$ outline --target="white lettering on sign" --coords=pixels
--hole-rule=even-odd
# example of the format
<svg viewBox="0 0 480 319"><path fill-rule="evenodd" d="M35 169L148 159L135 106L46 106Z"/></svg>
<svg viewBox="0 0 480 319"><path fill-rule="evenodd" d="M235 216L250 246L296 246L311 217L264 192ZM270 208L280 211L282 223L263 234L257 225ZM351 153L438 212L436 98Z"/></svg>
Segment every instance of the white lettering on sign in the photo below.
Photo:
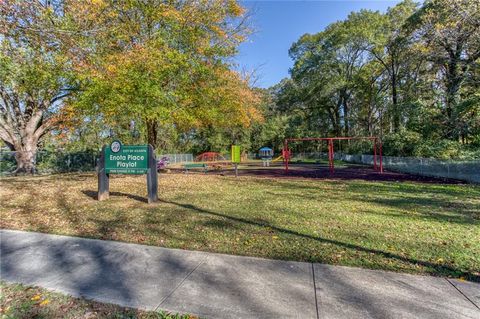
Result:
<svg viewBox="0 0 480 319"><path fill-rule="evenodd" d="M137 166L137 162L123 162L117 161L117 167L124 168L135 168Z"/></svg>
<svg viewBox="0 0 480 319"><path fill-rule="evenodd" d="M142 161L146 158L142 155L136 155L128 154L127 157L128 160L141 161Z"/></svg>
<svg viewBox="0 0 480 319"><path fill-rule="evenodd" d="M112 161L116 160L117 161L122 161L126 160L126 156L124 155L116 155L110 154L110 160Z"/></svg>

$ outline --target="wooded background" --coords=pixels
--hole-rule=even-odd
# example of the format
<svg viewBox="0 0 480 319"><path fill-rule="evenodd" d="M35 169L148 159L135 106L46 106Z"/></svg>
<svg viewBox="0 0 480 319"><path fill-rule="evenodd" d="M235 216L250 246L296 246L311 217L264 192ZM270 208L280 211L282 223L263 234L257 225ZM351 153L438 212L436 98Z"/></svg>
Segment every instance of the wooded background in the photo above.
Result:
<svg viewBox="0 0 480 319"><path fill-rule="evenodd" d="M365 10L351 13L346 20L336 22L315 34L305 34L292 45L288 53L294 62L289 77L269 89L260 89L252 85L254 74L239 74L234 60L239 44L247 39L252 29L250 14L235 0L202 1L158 0L42 0L5 0L0 5L0 137L6 147L16 152L17 162L16 173L34 171L37 149L71 152L95 151L115 138L127 144L150 143L161 153L199 153L205 151L227 151L232 143L240 144L246 151L254 151L263 146L270 146L279 152L286 137L354 136L373 135L382 137L385 155L433 157L444 159L480 159L480 2L472 0L432 0L421 3L405 0L384 12ZM371 146L353 143L343 145L343 152L368 153ZM306 143L300 147L306 150L318 150L318 145Z"/></svg>

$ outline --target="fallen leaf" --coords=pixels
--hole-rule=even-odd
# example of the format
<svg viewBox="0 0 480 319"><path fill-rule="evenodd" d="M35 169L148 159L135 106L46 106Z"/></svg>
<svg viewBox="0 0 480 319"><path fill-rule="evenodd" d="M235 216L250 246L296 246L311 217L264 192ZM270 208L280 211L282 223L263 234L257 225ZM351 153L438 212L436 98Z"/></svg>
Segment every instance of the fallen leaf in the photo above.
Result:
<svg viewBox="0 0 480 319"><path fill-rule="evenodd" d="M44 306L50 303L50 300L48 299L43 300L40 304L40 306Z"/></svg>

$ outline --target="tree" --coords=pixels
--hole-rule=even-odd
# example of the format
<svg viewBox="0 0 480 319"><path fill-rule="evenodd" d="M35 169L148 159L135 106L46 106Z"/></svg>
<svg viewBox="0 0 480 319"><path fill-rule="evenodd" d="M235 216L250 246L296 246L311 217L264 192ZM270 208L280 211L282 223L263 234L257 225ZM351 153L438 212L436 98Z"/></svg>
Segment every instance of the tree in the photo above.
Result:
<svg viewBox="0 0 480 319"><path fill-rule="evenodd" d="M480 142L480 102L478 98L480 41L480 5L477 1L429 0L421 6L410 0L405 0L383 12L364 10L351 13L346 20L332 23L319 33L302 35L292 46L289 53L294 62L290 79L285 79L273 89L274 100L277 105L276 111L267 118L273 119L281 115L287 116L289 136L308 135L381 135L391 148L387 150L388 154L438 156L444 158L462 153L471 158ZM463 147L459 141L468 145Z"/></svg>
<svg viewBox="0 0 480 319"><path fill-rule="evenodd" d="M55 32L56 25L58 21L54 13L55 9L48 0L44 3L37 1L26 2L11 0L7 0L1 3L0 12L0 107L1 111L0 124L0 138L11 150L15 151L17 167L14 173L33 173L35 168L35 158L39 141L42 137L55 127L61 118L62 100L69 96L75 87L70 80L71 71L69 62L64 53L59 47Z"/></svg>
<svg viewBox="0 0 480 319"><path fill-rule="evenodd" d="M402 110L400 109L399 92L400 86L403 81L402 77L409 73L410 62L415 56L411 49L411 38L403 28L406 21L416 10L417 4L411 0L405 0L393 7L388 9L385 14L364 10L357 13L352 13L347 21L351 26L352 32L363 41L363 50L366 50L373 58L379 62L386 72L391 94L392 112L392 124L394 132L398 132L401 127L401 116Z"/></svg>
<svg viewBox="0 0 480 319"><path fill-rule="evenodd" d="M244 79L240 78L232 69L228 59L236 52L236 48L248 33L245 24L244 9L234 0L212 1L110 1L106 0L93 4L89 15L75 16L76 10L70 9L72 23L82 25L86 19L100 31L94 35L82 36L78 42L84 44L83 52L88 52L80 73L84 81L84 90L79 97L78 105L94 114L104 114L104 119L140 123L147 142L157 148L162 127L173 125L184 130L211 125L231 125L234 120L249 126L251 116L255 113L256 98Z"/></svg>
<svg viewBox="0 0 480 319"><path fill-rule="evenodd" d="M440 102L444 106L445 128L444 136L457 141L462 130L461 123L459 116L461 101L460 92L473 67L479 63L480 53L480 2L473 0L432 0L426 2L420 10L411 17L410 21L418 39L424 42L427 59L432 62L433 71L439 80L438 85L444 89L444 95Z"/></svg>
<svg viewBox="0 0 480 319"><path fill-rule="evenodd" d="M351 128L351 105L352 91L354 87L353 79L363 63L362 44L354 34L348 21L340 21L330 25L322 32L312 35L307 34L301 37L299 41L293 44L289 52L291 57L296 61L291 73L293 78L302 92L305 104L309 104L308 108L317 112L321 109L326 112L330 120L334 134L338 136L344 134L349 136Z"/></svg>

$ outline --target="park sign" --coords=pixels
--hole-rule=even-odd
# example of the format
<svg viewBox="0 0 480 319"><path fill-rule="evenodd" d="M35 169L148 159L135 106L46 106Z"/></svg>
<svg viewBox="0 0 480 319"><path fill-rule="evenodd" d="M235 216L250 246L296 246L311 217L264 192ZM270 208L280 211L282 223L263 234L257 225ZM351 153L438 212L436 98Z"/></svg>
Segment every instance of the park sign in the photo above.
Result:
<svg viewBox="0 0 480 319"><path fill-rule="evenodd" d="M148 203L156 202L158 199L158 186L157 163L152 145L124 145L119 141L114 141L110 144L103 147L98 165L98 200L103 200L109 198L109 174L147 174L147 181Z"/></svg>
<svg viewBox="0 0 480 319"><path fill-rule="evenodd" d="M145 174L148 169L148 145L123 145L118 141L113 141L110 146L104 149L105 155L105 170L107 174Z"/></svg>

